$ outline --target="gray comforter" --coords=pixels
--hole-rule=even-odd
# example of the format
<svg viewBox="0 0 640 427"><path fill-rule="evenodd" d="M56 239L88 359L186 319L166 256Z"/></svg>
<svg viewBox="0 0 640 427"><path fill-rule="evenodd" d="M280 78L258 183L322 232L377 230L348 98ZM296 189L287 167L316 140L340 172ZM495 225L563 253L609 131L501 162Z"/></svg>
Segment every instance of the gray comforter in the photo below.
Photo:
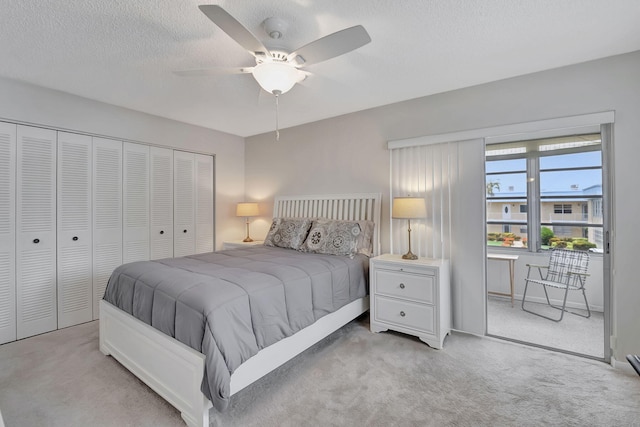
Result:
<svg viewBox="0 0 640 427"><path fill-rule="evenodd" d="M202 390L217 410L224 410L228 404L230 393L230 378L235 369L263 348L297 332L329 313L367 294L368 258L360 255L353 259L345 257L302 253L289 249L256 246L248 248L208 253L179 258L129 263L118 267L109 279L104 299L135 317L204 354L206 361Z"/></svg>

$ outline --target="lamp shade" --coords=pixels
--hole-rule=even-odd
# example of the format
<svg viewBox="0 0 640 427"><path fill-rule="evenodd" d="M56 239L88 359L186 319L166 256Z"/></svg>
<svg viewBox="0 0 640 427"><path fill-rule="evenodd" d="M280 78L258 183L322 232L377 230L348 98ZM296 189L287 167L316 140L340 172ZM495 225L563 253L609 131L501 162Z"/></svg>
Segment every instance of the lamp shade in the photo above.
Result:
<svg viewBox="0 0 640 427"><path fill-rule="evenodd" d="M393 199L392 214L392 218L399 219L409 219L426 218L426 204L424 198L412 197L397 197Z"/></svg>
<svg viewBox="0 0 640 427"><path fill-rule="evenodd" d="M258 204L254 202L243 202L237 204L236 212L236 216L243 217L249 217L258 216L259 214Z"/></svg>
<svg viewBox="0 0 640 427"><path fill-rule="evenodd" d="M255 66L252 73L254 78L265 91L274 94L283 94L290 90L295 84L304 78L304 74L292 65L282 62L264 62Z"/></svg>

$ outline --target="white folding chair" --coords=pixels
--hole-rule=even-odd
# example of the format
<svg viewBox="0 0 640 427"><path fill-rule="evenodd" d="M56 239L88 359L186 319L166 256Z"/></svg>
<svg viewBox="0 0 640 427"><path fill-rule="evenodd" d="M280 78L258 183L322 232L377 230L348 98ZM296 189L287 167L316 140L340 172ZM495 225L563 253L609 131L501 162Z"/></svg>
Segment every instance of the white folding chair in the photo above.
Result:
<svg viewBox="0 0 640 427"><path fill-rule="evenodd" d="M587 272L589 261L589 253L583 251L563 249L553 249L550 256L549 264L545 266L541 265L527 264L528 270L525 280L525 288L522 300L522 309L528 312L557 322L561 321L566 310L566 303L569 290L581 290L583 295L588 314L586 316L578 313L572 312L570 313L589 318L591 314L585 291L586 278L590 275ZM535 284L542 285L548 305L553 308L561 311L559 319L553 318L530 310L525 308L525 302L528 287L530 283ZM547 287L557 288L565 290L563 302L561 307L556 305L551 304L547 291ZM532 268L538 271L540 278L535 278L531 277ZM543 269L547 270L543 275Z"/></svg>

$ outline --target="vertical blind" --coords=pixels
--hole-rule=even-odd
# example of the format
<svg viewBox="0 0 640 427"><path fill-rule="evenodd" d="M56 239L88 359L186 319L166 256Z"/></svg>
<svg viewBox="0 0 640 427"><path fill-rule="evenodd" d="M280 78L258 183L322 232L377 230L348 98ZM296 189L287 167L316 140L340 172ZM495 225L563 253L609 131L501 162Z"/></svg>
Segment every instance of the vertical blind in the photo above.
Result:
<svg viewBox="0 0 640 427"><path fill-rule="evenodd" d="M484 294L486 248L485 244L484 167L485 154L483 139L462 141L391 149L391 198L408 196L425 198L427 208L427 218L411 221L411 236L412 252L423 257L450 259L454 328L475 334L484 334L485 313ZM391 251L400 254L407 251L408 245L407 219L391 219Z"/></svg>

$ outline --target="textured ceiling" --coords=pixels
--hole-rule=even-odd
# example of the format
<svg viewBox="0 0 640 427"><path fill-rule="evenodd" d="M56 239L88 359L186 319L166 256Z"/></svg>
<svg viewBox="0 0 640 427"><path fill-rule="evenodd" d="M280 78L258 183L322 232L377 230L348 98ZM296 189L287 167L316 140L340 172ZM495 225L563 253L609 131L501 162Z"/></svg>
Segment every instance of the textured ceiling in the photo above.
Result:
<svg viewBox="0 0 640 427"><path fill-rule="evenodd" d="M369 32L372 42L348 54L308 67L312 75L280 98L280 127L288 127L395 102L640 49L640 0L259 0L211 1L220 5L271 48L278 47L292 50L330 33L361 23ZM275 129L274 97L261 90L250 74L185 77L176 76L171 71L196 68L254 66L254 58L212 23L197 7L207 0L3 0L0 15L0 76L19 80L140 111L247 137ZM271 15L282 18L290 24L285 36L274 45L259 24Z"/></svg>

